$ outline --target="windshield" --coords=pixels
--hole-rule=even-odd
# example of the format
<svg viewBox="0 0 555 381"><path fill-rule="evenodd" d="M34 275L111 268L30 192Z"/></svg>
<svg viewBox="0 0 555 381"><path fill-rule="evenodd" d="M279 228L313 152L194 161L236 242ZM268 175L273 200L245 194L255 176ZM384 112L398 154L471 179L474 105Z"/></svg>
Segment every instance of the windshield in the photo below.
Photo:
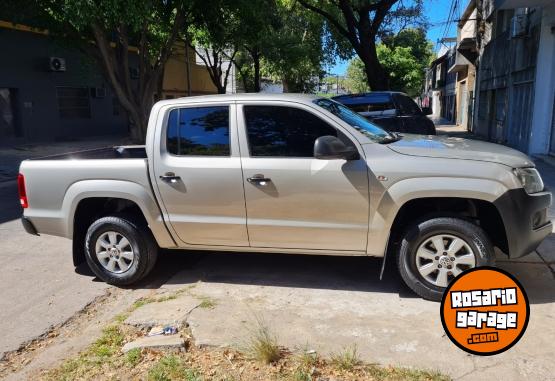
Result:
<svg viewBox="0 0 555 381"><path fill-rule="evenodd" d="M391 140L396 138L395 136L375 125L359 114L350 110L349 108L333 100L323 98L321 99L314 100L314 103L330 112L375 142L380 143L390 142Z"/></svg>

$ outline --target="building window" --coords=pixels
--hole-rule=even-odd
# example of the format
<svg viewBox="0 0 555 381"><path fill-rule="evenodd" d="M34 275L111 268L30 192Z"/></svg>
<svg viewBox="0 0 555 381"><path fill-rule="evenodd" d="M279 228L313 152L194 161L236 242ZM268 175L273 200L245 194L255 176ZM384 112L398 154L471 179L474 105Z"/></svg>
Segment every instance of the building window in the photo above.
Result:
<svg viewBox="0 0 555 381"><path fill-rule="evenodd" d="M229 115L229 106L212 106L210 107L204 107L184 108L171 110L168 120L167 135L167 148L170 153L182 156L230 156Z"/></svg>
<svg viewBox="0 0 555 381"><path fill-rule="evenodd" d="M63 119L90 119L91 115L89 89L85 87L57 87L57 98L60 117Z"/></svg>

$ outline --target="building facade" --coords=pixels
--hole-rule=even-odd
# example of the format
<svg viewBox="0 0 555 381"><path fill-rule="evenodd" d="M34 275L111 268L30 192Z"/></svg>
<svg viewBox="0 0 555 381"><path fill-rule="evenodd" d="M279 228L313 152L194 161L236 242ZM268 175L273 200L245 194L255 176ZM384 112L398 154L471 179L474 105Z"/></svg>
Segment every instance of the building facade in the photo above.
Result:
<svg viewBox="0 0 555 381"><path fill-rule="evenodd" d="M432 63L426 73L426 79L424 89L424 93L421 97L421 106L431 108L433 118L443 118L455 124L457 115L456 102L457 74L449 72L449 68L454 64L456 57L456 52L454 48L444 47L438 51L438 56Z"/></svg>
<svg viewBox="0 0 555 381"><path fill-rule="evenodd" d="M0 21L0 44L3 58L0 62L0 145L34 142L43 142L81 139L94 136L127 135L129 122L125 112L121 107L109 84L93 61L78 51L70 48L49 37L45 31L38 30L4 21ZM189 94L186 83L191 82L191 95L206 94L214 94L216 90L209 78L206 68L195 63L194 53L189 55L189 65L185 63L183 47L176 46L177 54L166 63L162 87L162 98L185 96ZM130 72L133 73L133 55L130 55ZM190 81L185 80L190 69Z"/></svg>
<svg viewBox="0 0 555 381"><path fill-rule="evenodd" d="M555 103L555 2L547 0L477 0L477 47L479 54L476 64L478 68L475 88L476 96L473 132L492 141L505 144L530 154L555 154L554 114Z"/></svg>
<svg viewBox="0 0 555 381"><path fill-rule="evenodd" d="M475 64L478 57L478 50L476 44L476 40L477 28L476 23L477 11L475 1L471 0L458 23L454 62L449 67L448 72L453 75L456 75L455 84L456 124L469 130L472 129L474 98L474 91L476 75L476 68Z"/></svg>

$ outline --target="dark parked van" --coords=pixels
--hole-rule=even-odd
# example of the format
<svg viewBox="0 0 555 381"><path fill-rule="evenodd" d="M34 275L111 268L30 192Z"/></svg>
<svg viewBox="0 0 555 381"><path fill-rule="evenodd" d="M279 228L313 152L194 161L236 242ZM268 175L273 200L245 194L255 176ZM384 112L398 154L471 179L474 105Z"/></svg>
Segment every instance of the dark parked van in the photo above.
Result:
<svg viewBox="0 0 555 381"><path fill-rule="evenodd" d="M423 110L406 94L398 92L368 92L370 93L352 94L338 96L331 98L345 105L354 111L362 115L372 122L389 131L403 132L416 134L435 135L436 133L435 125L426 115L431 114L431 110L427 108Z"/></svg>

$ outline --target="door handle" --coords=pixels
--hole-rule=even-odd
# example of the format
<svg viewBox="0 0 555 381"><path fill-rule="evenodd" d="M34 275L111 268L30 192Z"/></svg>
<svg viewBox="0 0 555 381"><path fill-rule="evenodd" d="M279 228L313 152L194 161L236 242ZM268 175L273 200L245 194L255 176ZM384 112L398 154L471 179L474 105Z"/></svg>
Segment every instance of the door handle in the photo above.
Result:
<svg viewBox="0 0 555 381"><path fill-rule="evenodd" d="M268 182L272 182L270 178L266 178L263 174L256 174L251 177L247 178L247 181L252 184L265 186Z"/></svg>
<svg viewBox="0 0 555 381"><path fill-rule="evenodd" d="M175 183L182 178L179 177L181 176L176 176L175 173L171 172L168 172L163 175L159 176L162 181L170 183Z"/></svg>

